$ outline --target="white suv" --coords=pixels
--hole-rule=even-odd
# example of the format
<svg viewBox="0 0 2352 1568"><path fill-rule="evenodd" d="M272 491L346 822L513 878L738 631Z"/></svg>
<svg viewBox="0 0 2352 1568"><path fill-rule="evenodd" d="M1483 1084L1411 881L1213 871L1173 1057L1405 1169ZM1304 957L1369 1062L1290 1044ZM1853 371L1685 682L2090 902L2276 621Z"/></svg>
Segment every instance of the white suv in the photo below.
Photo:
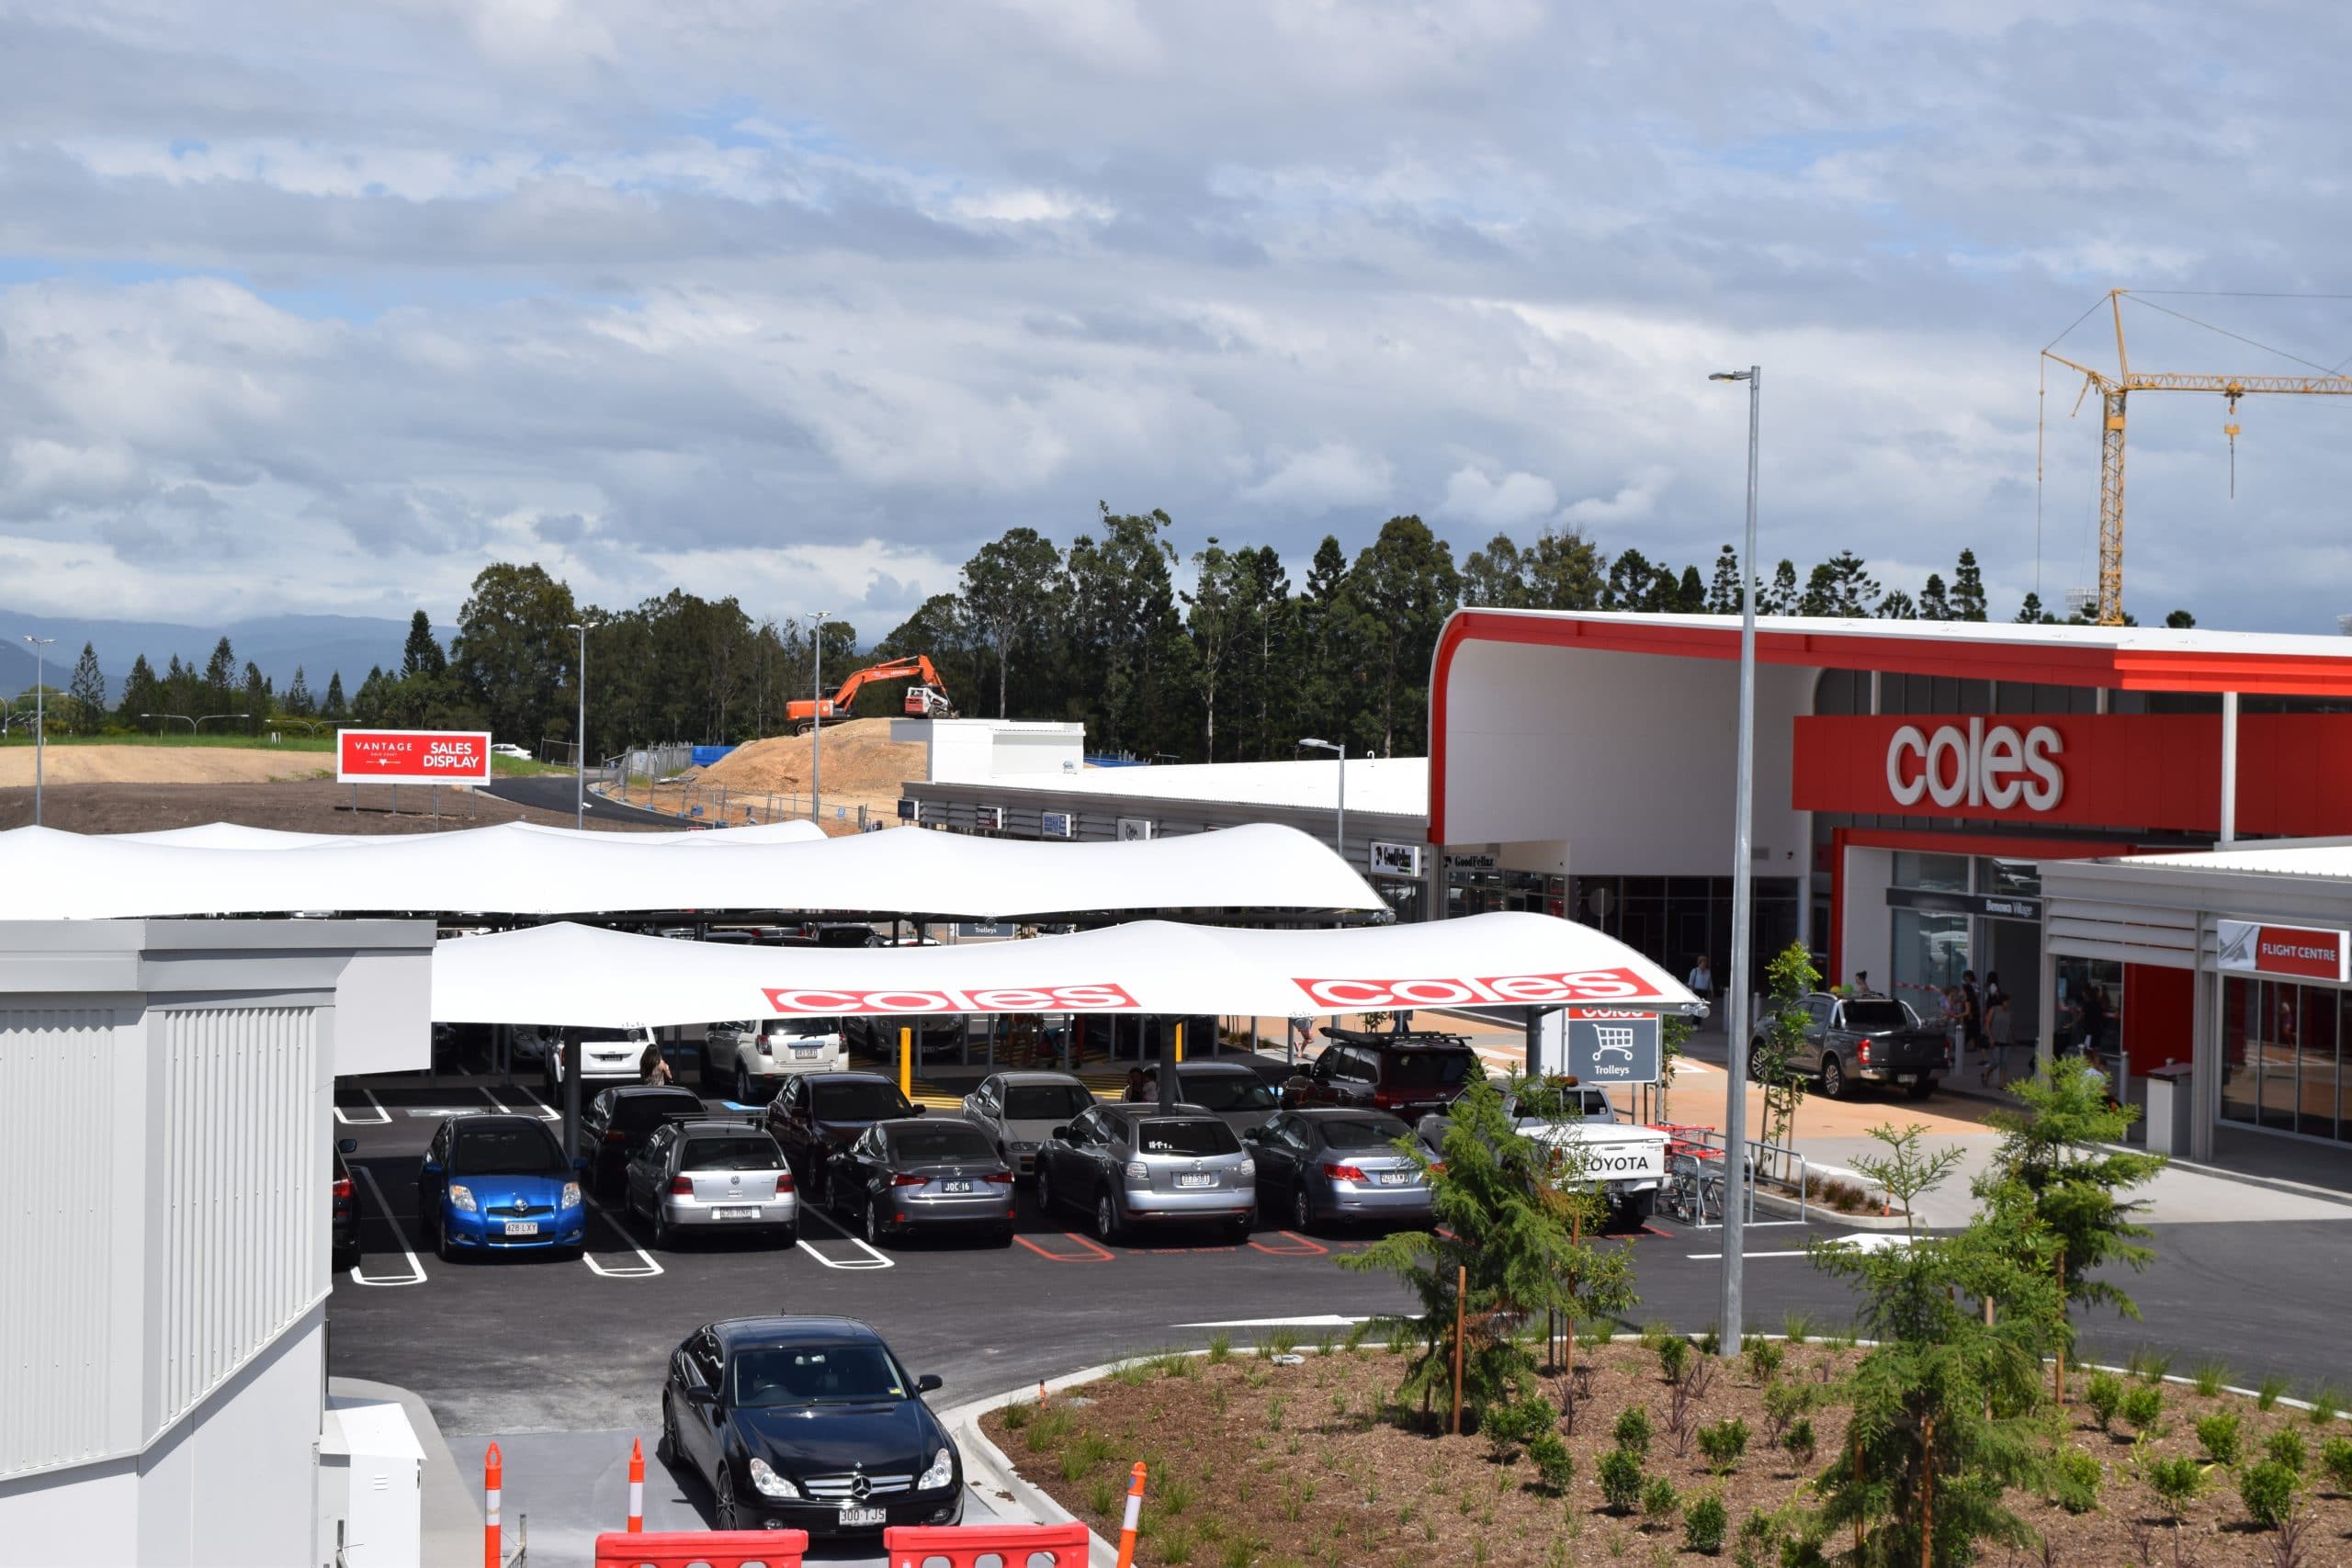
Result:
<svg viewBox="0 0 2352 1568"><path fill-rule="evenodd" d="M605 1085L639 1078L645 1051L655 1043L651 1030L644 1025L587 1027L578 1030L580 1069L582 1083ZM547 1043L542 1068L545 1086L550 1097L561 1091L564 1066L563 1031L551 1029L545 1033Z"/></svg>
<svg viewBox="0 0 2352 1568"><path fill-rule="evenodd" d="M842 1071L850 1065L845 1036L839 1019L806 1017L716 1023L707 1028L702 1059L704 1086L731 1092L736 1102L749 1104L770 1099L787 1077L802 1074Z"/></svg>

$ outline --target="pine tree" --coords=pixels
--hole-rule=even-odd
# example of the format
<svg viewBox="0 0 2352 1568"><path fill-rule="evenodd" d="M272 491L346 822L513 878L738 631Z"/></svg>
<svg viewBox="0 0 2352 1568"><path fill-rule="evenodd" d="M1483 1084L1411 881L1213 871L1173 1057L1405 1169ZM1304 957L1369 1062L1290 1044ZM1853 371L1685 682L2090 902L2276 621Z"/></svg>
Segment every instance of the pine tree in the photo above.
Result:
<svg viewBox="0 0 2352 1568"><path fill-rule="evenodd" d="M1987 619L1986 597L1982 574L1972 548L1963 548L1960 553L1951 592L1952 619L1982 623Z"/></svg>
<svg viewBox="0 0 2352 1568"><path fill-rule="evenodd" d="M1879 604L1875 612L1877 618L1899 620L1919 619L1918 608L1908 593L1899 589L1888 593Z"/></svg>
<svg viewBox="0 0 2352 1568"><path fill-rule="evenodd" d="M303 667L298 664L291 682L285 694L283 707L289 716L306 718L312 716L316 707L308 687Z"/></svg>
<svg viewBox="0 0 2352 1568"><path fill-rule="evenodd" d="M1701 580L1695 564L1685 568L1676 587L1673 608L1678 612L1689 614L1705 613L1707 599L1707 592Z"/></svg>
<svg viewBox="0 0 2352 1568"><path fill-rule="evenodd" d="M261 726L271 717L272 704L267 682L254 663L249 660L244 667L241 711L246 716L248 732L258 733Z"/></svg>
<svg viewBox="0 0 2352 1568"><path fill-rule="evenodd" d="M2014 624L2037 625L2058 625L2056 617L2045 609L2037 592L2029 592L2024 597L2018 613L2014 619Z"/></svg>
<svg viewBox="0 0 2352 1568"><path fill-rule="evenodd" d="M434 635L429 618L425 611L420 607L413 613L404 646L401 671L402 679L423 674L438 676L447 669L447 656Z"/></svg>
<svg viewBox="0 0 2352 1568"><path fill-rule="evenodd" d="M1743 611L1738 555L1732 545L1724 544L1718 552L1706 600L1706 613L1720 615L1741 615Z"/></svg>
<svg viewBox="0 0 2352 1568"><path fill-rule="evenodd" d="M1783 558L1777 563L1770 584L1759 586L1758 607L1760 614L1781 615L1798 614L1801 601L1792 561Z"/></svg>
<svg viewBox="0 0 2352 1568"><path fill-rule="evenodd" d="M1867 618L1873 614L1882 592L1880 583L1869 574L1863 562L1850 551L1842 551L1814 570L1799 609L1800 615L1848 618Z"/></svg>
<svg viewBox="0 0 2352 1568"><path fill-rule="evenodd" d="M236 687L236 665L229 638L224 635L219 640L205 668L203 678L203 700L208 705L207 712L230 712Z"/></svg>
<svg viewBox="0 0 2352 1568"><path fill-rule="evenodd" d="M106 716L107 686L99 666L93 644L85 641L70 681L68 694L74 708L74 728L81 733L94 733L100 728Z"/></svg>
<svg viewBox="0 0 2352 1568"><path fill-rule="evenodd" d="M149 662L142 653L135 657L133 666L123 685L117 717L123 724L136 726L143 715L159 711L161 701L161 687Z"/></svg>
<svg viewBox="0 0 2352 1568"><path fill-rule="evenodd" d="M1927 579L1917 604L1917 617L1922 620L1943 621L1954 618L1947 594L1946 585L1940 574L1930 572Z"/></svg>
<svg viewBox="0 0 2352 1568"><path fill-rule="evenodd" d="M1602 610L1636 611L1652 607L1657 569L1640 549L1630 547L1609 563L1600 605Z"/></svg>
<svg viewBox="0 0 2352 1568"><path fill-rule="evenodd" d="M2193 629L2198 623L2193 614L2185 609L2176 609L2167 615L2164 625L2170 629Z"/></svg>
<svg viewBox="0 0 2352 1568"><path fill-rule="evenodd" d="M347 716L346 701L338 669L332 672L323 700L322 716L328 719L342 719Z"/></svg>

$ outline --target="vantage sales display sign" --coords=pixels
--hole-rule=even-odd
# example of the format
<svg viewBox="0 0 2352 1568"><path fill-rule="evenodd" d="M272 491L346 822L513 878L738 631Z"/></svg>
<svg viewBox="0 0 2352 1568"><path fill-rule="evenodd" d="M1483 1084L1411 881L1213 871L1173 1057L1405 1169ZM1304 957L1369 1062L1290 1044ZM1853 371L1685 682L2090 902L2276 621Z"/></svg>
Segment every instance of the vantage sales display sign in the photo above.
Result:
<svg viewBox="0 0 2352 1568"><path fill-rule="evenodd" d="M337 783L368 783L442 784L484 784L492 782L492 735L488 732L454 732L345 728L337 733Z"/></svg>

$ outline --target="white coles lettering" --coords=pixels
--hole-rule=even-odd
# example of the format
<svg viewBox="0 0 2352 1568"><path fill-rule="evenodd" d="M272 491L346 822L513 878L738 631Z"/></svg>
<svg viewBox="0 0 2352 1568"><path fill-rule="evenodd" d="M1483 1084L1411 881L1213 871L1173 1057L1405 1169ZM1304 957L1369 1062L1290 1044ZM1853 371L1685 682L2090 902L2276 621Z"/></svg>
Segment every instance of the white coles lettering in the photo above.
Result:
<svg viewBox="0 0 2352 1568"><path fill-rule="evenodd" d="M1891 737L1884 762L1888 793L1897 806L1913 807L1925 798L1946 810L1962 805L2008 812L2020 805L2033 812L2052 811L2064 798L2064 776L2054 759L2064 751L2064 738L2051 726L2033 726L2022 734L2008 724L1986 728L1983 718L1969 718L1966 729L1945 724L1929 734L1914 725L1901 726Z"/></svg>

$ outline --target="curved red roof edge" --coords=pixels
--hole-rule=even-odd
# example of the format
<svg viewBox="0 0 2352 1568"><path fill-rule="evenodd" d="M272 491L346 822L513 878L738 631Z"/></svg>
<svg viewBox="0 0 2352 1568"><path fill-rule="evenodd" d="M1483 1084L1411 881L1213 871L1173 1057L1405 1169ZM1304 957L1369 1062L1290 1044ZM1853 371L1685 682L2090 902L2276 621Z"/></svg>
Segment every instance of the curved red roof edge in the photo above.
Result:
<svg viewBox="0 0 2352 1568"><path fill-rule="evenodd" d="M1757 655L1759 663L2141 691L2352 697L2352 650L2343 657L2204 649L2116 648L2003 637L1890 637L1824 627L1801 631L1758 628ZM1625 616L1461 609L1447 619L1433 654L1430 691L1429 842L1446 843L1447 716L1451 664L1463 644L1476 641L1736 660L1741 631L1736 619L1704 626Z"/></svg>

